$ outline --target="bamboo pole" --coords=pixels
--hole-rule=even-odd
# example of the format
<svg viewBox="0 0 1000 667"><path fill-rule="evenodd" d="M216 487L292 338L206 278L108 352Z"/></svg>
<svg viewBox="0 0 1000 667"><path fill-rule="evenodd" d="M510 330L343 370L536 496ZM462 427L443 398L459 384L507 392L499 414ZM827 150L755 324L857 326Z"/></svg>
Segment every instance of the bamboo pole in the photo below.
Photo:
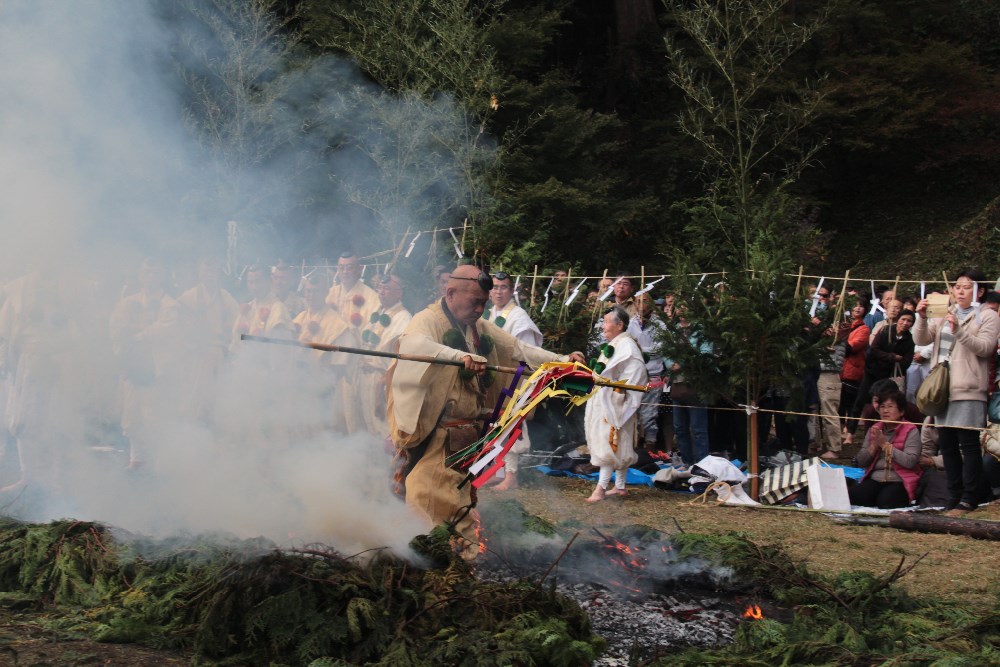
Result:
<svg viewBox="0 0 1000 667"><path fill-rule="evenodd" d="M834 325L839 326L844 310L844 306L846 299L847 289L849 278L850 270L846 270L844 278L844 281L834 318Z"/></svg>
<svg viewBox="0 0 1000 667"><path fill-rule="evenodd" d="M536 301L535 294L536 285L538 274L538 265L534 265L534 273L532 278L530 296L530 308L534 309Z"/></svg>
<svg viewBox="0 0 1000 667"><path fill-rule="evenodd" d="M795 290L794 295L795 300L798 301L800 294L801 281L803 276L804 266L800 264L799 268Z"/></svg>
<svg viewBox="0 0 1000 667"><path fill-rule="evenodd" d="M418 355L388 352L327 344L301 342L293 339L283 339L246 334L242 334L240 338L245 341L271 344L330 352L335 352L371 356L423 363L461 367L466 366L463 361L443 359L426 355ZM644 392L648 391L648 387L606 380L598 377L594 379L595 385L627 390ZM505 366L487 365L485 369L508 374L514 374L518 372L518 368Z"/></svg>

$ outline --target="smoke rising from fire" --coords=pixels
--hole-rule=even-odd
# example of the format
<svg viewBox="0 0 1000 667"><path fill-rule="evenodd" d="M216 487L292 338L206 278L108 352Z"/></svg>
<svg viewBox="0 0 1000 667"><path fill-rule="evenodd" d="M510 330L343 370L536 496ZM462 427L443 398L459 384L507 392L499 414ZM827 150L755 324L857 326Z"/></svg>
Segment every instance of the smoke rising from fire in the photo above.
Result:
<svg viewBox="0 0 1000 667"><path fill-rule="evenodd" d="M196 285L196 258L206 254L225 259L228 220L241 221L236 270L260 257L266 262L324 239L349 239L366 248L391 248L391 239L351 239L362 225L344 204L346 187L334 176L357 172L365 177L353 191L377 196L379 169L370 159L352 165L350 151L329 155L329 136L349 116L355 126L379 127L356 116L357 109L379 109L380 94L344 61L328 57L296 70L278 41L262 50L267 77L288 76L271 99L241 98L246 108L224 108L216 126L192 123L192 99L229 100L213 66L225 63L225 54L195 48L191 37L206 29L189 17L214 17L213 3L190 4L188 13L171 10L172 3L103 1L76 3L23 0L0 4L0 177L5 187L0 203L0 268L7 316L0 316L0 364L6 375L0 403L9 437L0 457L0 487L15 482L24 463L27 485L0 494L1 511L33 521L65 517L101 521L150 535L223 530L244 537L263 535L281 543L323 541L345 550L384 546L400 549L427 526L389 492L389 460L376 437L302 433L302 424L320 421L325 406L302 373L302 352L235 349L203 419L190 418L177 406L190 398L191 387L183 376L162 391L145 443L148 465L135 471L125 471L120 434L122 360L108 340L109 318L126 285L133 286L141 258L155 255L168 270L172 295ZM425 108L427 121L419 124L420 104L407 98L395 110L412 116L408 128L433 127L435 132L464 132L464 118L441 98ZM426 212L427 201L411 198L388 203L395 225ZM156 343L170 367L170 354L183 356L172 335ZM304 136L306 122L325 123L331 131ZM432 189L438 202L445 178ZM414 191L427 185L414 175ZM330 247L328 257L346 248Z"/></svg>

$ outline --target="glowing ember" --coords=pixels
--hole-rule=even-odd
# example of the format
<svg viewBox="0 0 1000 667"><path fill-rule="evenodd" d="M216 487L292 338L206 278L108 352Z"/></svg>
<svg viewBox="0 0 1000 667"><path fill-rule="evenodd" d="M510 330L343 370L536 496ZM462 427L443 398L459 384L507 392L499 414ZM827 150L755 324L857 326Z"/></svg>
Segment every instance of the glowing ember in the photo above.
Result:
<svg viewBox="0 0 1000 667"><path fill-rule="evenodd" d="M764 616L761 607L758 605L754 604L748 606L742 615L745 618L756 620L759 620L765 617Z"/></svg>

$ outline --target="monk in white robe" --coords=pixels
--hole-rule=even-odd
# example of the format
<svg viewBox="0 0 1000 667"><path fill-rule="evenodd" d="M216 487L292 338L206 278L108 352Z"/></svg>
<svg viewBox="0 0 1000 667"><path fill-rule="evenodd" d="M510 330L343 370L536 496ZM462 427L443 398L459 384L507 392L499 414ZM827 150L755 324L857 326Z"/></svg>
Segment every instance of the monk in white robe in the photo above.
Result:
<svg viewBox="0 0 1000 667"><path fill-rule="evenodd" d="M479 549L475 531L477 519L472 510L473 499L469 483L458 488L466 474L448 468L445 461L450 454L461 450L480 438L484 418L494 408L504 381L486 372L486 364L515 365L522 360L532 367L548 361L583 360L583 355L576 351L567 358L521 342L482 318L492 280L472 265L460 266L452 273L444 298L415 315L399 340L399 353L424 355L463 362L464 368L399 360L389 371L388 413L391 438L406 460L396 479L404 485L407 504L423 513L431 524L450 522L460 537L458 545L464 557L474 558Z"/></svg>
<svg viewBox="0 0 1000 667"><path fill-rule="evenodd" d="M178 338L182 347L180 358L180 372L184 385L179 398L182 402L181 415L187 418L204 422L209 419L213 403L217 395L219 380L229 347L234 324L240 312L240 307L236 299L226 290L220 286L221 276L221 263L213 258L202 258L199 262L199 283L178 297Z"/></svg>
<svg viewBox="0 0 1000 667"><path fill-rule="evenodd" d="M638 423L638 412L643 396L642 392L600 387L585 405L585 425L591 464L600 467L599 481L587 502L598 502L609 496L625 496L627 469L639 459L635 451ZM604 365L599 374L606 379L644 386L649 381L641 350L636 342L626 331L630 317L622 306L614 306L603 316L603 334L608 343L604 345L598 363ZM609 489L613 470L615 474L615 488Z"/></svg>
<svg viewBox="0 0 1000 667"><path fill-rule="evenodd" d="M361 280L362 267L357 257L348 253L341 256L338 260L336 282L331 287L325 301L351 326L360 331L369 321L372 313L378 309L379 303L377 294Z"/></svg>
<svg viewBox="0 0 1000 667"><path fill-rule="evenodd" d="M382 277L377 290L381 307L371 317L368 325L361 334L362 345L367 349L384 352L395 352L399 338L412 318L412 314L404 307L401 301L403 290L402 282L398 275L390 274ZM368 432L380 438L388 437L389 429L386 414L386 375L392 360L384 357L364 356L359 359L358 390L361 411Z"/></svg>
<svg viewBox="0 0 1000 667"><path fill-rule="evenodd" d="M302 410L306 419L313 422L311 426L305 425L307 436L324 431L347 433L357 432L359 420L353 399L355 390L350 383L354 375L358 361L355 355L316 350L310 355L303 355L298 367L301 378L298 384L305 405L315 408ZM360 345L357 331L340 317L324 300L329 288L329 282L324 274L316 274L306 281L305 292L306 308L293 320L299 342L355 347Z"/></svg>
<svg viewBox="0 0 1000 667"><path fill-rule="evenodd" d="M491 307L484 314L484 318L492 322L521 342L540 347L543 341L542 333L526 311L517 304L513 297L513 282L509 274L499 273L495 276L493 288L490 293ZM505 474L503 479L492 488L499 490L513 489L518 487L517 475L520 455L529 452L531 447L528 431L528 425L524 422L521 436L513 445L505 457Z"/></svg>

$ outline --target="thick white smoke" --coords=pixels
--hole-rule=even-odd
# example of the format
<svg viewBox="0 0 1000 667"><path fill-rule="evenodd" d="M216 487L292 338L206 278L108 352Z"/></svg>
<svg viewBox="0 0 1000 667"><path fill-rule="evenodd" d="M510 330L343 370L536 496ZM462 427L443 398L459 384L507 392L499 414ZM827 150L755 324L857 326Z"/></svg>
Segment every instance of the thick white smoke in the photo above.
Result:
<svg viewBox="0 0 1000 667"><path fill-rule="evenodd" d="M0 218L0 267L6 315L0 315L0 363L3 371L0 487L15 483L24 467L25 483L0 494L0 511L31 521L65 517L101 521L147 535L224 530L244 538L262 535L284 544L321 541L346 551L383 546L399 549L428 526L390 493L389 459L377 437L310 432L302 425L322 421L328 402L310 385L302 351L235 349L203 419L190 419L178 406L191 398L189 378L181 377L158 394L159 410L146 421L157 426L144 443L146 467L128 471L120 432L122 363L109 341L109 320L126 284L134 284L141 257L157 255L173 276L172 292L194 286L196 257L225 254L227 221L258 209L270 215L295 209L290 200L303 195L302 178L333 191L337 173L350 173L342 154L333 162L320 141L275 141L278 125L303 128L289 99L271 109L269 137L248 135L248 140L274 143L224 152L193 130L185 103L195 88L171 67L189 44L181 23L153 2L9 0L0 5ZM366 89L346 63L327 60L290 78L286 91L326 106L326 122L333 124ZM187 353L176 341L186 333L179 327L156 343L169 363ZM282 220L271 218L268 239L281 241ZM330 210L325 237L338 236L336 210ZM283 248L255 247L268 262L283 252ZM213 62L211 53L190 52L190 62ZM392 215L405 220L405 202L394 202ZM351 82L351 91L315 87ZM378 171L367 160L368 190ZM430 113L440 119L443 108L439 99Z"/></svg>

